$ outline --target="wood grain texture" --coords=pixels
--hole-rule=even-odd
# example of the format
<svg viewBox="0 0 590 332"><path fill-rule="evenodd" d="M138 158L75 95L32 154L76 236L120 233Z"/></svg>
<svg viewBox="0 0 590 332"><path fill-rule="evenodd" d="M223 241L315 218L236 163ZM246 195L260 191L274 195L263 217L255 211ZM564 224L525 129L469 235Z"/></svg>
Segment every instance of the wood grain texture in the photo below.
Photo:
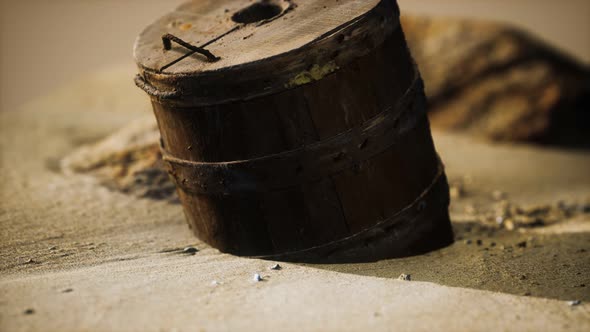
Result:
<svg viewBox="0 0 590 332"><path fill-rule="evenodd" d="M214 63L203 62L198 55L180 62L165 72L172 74L202 73L212 71L226 70L231 71L231 67L260 61L298 49L312 42L319 37L342 25L354 20L376 7L382 1L378 0L351 0L347 1L333 0L293 0L296 8L271 24L256 25L258 24L242 25L231 20L235 12L252 4L250 0L200 0L186 3L154 23L141 33L135 46L136 60L141 67L150 70L156 70L185 54L187 50L177 45L171 52L163 52L162 47L161 36L166 33L172 33L194 45L201 45L236 26L240 26L239 30L223 38L220 42L212 44L208 48L211 52L221 57L221 61ZM280 4L286 1L276 1Z"/></svg>
<svg viewBox="0 0 590 332"><path fill-rule="evenodd" d="M406 45L395 1L385 0L376 2L344 1L301 1L289 13L295 20L288 22L278 19L259 26L249 25L239 30L256 29L255 35L235 42L244 47L261 47L255 60L235 60L236 66L224 67L222 62L208 63L184 59L163 72L140 67L141 77L157 89L178 89L182 92L177 99L151 98L161 135L165 160L174 179L190 225L197 236L222 251L241 255L300 259L369 260L421 252L450 243L453 237L448 218L448 187L430 135L423 85ZM239 1L225 1L207 8L212 12ZM405 223L394 217L414 205ZM287 41L296 31L301 45ZM265 37L277 43L255 44ZM430 197L427 210L419 197ZM209 49L215 54L229 45ZM190 71L183 66L195 62ZM322 10L310 11L321 3ZM189 4L184 9L198 10ZM233 33L221 39L234 38Z"/></svg>
<svg viewBox="0 0 590 332"><path fill-rule="evenodd" d="M276 93L318 80L337 69L349 65L354 59L367 54L384 41L399 26L399 11L394 0L372 1L316 1L295 1L296 7L280 18L265 24L236 25L220 32L206 48L222 60L210 63L201 55L193 55L169 67L165 66L189 53L186 49L179 51L178 47L166 52L162 46L162 34L177 33L173 28L176 18L164 18L165 23L158 21L138 38L135 49L135 56L142 80L165 94L175 92L177 98L165 101L169 104L182 107L203 106L245 100ZM218 21L206 15L203 20L213 20L212 24ZM179 34L180 38L191 40L184 34Z"/></svg>

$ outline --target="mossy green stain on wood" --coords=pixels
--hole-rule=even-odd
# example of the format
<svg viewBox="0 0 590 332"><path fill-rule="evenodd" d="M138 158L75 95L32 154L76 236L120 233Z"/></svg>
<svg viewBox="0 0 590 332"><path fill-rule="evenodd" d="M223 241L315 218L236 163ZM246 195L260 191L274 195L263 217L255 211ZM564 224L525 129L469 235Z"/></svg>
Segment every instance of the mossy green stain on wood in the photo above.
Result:
<svg viewBox="0 0 590 332"><path fill-rule="evenodd" d="M309 70L299 73L286 84L286 88L290 88L310 83L316 81L320 80L329 74L339 69L339 68L333 60L321 66L315 63Z"/></svg>

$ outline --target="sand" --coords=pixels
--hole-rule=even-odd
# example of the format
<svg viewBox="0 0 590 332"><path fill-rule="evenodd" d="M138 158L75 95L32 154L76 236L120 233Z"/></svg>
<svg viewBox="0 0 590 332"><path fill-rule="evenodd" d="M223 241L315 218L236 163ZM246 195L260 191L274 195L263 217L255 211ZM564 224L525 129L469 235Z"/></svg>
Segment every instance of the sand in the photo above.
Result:
<svg viewBox="0 0 590 332"><path fill-rule="evenodd" d="M105 189L93 176L61 173L58 161L82 145L97 141L130 122L151 116L147 98L132 85L133 67L106 70L29 103L20 111L0 113L0 331L209 331L244 330L331 331L448 330L459 331L504 330L527 331L590 331L590 214L585 212L590 196L590 156L589 152L546 149L530 146L492 145L463 136L434 132L434 138L452 183L461 183L464 194L452 202L451 213L458 240L454 245L426 255L364 264L334 265L282 264L282 270L269 270L273 262L224 255L193 238L184 221L180 205L158 200L142 199ZM567 204L576 208L572 215L550 224L506 230L481 219L498 204L493 191L502 191L510 203L521 206ZM190 245L200 250L190 255L181 250ZM396 279L402 273L411 275L411 282ZM261 274L263 281L253 282L254 273ZM581 300L580 305L570 305L572 300Z"/></svg>

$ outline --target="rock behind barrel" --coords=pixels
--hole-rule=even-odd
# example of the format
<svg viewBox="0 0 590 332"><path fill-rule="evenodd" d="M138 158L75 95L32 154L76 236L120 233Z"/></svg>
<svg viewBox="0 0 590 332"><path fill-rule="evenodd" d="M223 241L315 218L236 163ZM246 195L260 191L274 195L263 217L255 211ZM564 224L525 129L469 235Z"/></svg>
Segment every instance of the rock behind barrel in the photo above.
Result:
<svg viewBox="0 0 590 332"><path fill-rule="evenodd" d="M581 147L590 147L590 69L567 55L522 30L504 24L471 20L415 16L404 16L402 22L409 45L423 76L430 105L430 116L433 127L462 132L496 141L515 141Z"/></svg>

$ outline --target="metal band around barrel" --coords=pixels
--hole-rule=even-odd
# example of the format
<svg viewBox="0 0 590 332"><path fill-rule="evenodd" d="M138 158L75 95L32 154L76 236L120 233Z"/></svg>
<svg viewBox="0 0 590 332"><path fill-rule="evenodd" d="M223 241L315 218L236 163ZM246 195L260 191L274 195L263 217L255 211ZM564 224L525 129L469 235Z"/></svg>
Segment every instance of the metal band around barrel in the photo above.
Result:
<svg viewBox="0 0 590 332"><path fill-rule="evenodd" d="M447 182L442 162L439 156L438 161L438 170L431 182L415 200L401 210L378 222L373 226L348 237L325 244L314 247L296 251L270 255L257 256L253 258L270 259L292 261L321 262L325 261L334 262L341 260L354 261L356 257L372 257L377 258L391 254L386 250L391 250L391 246L398 242L406 236L405 232L416 232L426 225L430 225L433 220L438 220L432 215L443 211L447 211L450 200ZM395 231L391 230L395 227Z"/></svg>
<svg viewBox="0 0 590 332"><path fill-rule="evenodd" d="M227 162L198 162L179 159L162 150L163 156L169 167L169 172L173 177L178 187L187 192L199 194L230 194L252 192L265 192L282 190L305 183L316 181L353 167L381 153L390 147L402 136L415 127L416 123L426 115L426 100L423 90L423 83L416 68L415 76L409 88L395 104L358 127L350 129L330 138L293 150L253 159Z"/></svg>

